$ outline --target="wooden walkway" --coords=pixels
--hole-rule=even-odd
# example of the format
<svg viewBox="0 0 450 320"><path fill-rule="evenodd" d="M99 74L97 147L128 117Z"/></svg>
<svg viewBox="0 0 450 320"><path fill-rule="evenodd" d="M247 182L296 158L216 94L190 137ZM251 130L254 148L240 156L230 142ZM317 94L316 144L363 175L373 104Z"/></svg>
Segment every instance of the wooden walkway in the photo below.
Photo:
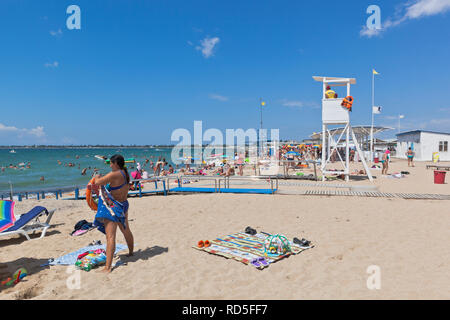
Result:
<svg viewBox="0 0 450 320"><path fill-rule="evenodd" d="M293 191L282 191L278 190L277 194L286 194L293 195L291 194L314 196L349 196L372 197L397 198L408 199L445 200L450 200L450 195L434 194L424 194L402 193L387 193L379 192L357 191L348 191L332 190L334 191L326 190L315 190Z"/></svg>

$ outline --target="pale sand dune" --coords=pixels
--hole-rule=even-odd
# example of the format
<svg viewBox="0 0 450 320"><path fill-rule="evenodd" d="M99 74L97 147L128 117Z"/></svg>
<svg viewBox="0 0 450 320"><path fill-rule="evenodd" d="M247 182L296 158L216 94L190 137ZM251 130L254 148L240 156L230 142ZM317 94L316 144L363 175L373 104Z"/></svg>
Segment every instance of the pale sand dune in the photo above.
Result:
<svg viewBox="0 0 450 320"><path fill-rule="evenodd" d="M449 201L348 197L326 197L279 195L194 194L190 195L152 196L141 198L130 198L130 226L135 238L136 248L134 257L128 258L123 250L114 261L122 260L128 263L118 267L108 276L95 271L87 272L81 271L81 289L69 290L65 284L68 277L65 266L38 267L50 259L78 249L95 240L105 241L105 236L96 230L79 237L69 237L75 223L82 219L91 220L94 215L83 201L32 200L17 202L16 213L22 213L37 204L58 209L53 218L54 226L42 240L26 241L22 238L0 238L0 274L2 279L19 267L26 267L31 274L15 287L0 291L0 299L32 298L39 299L450 299L450 250L448 244L450 233ZM268 269L260 271L235 261L201 252L190 247L200 241L244 230L247 225L266 232L282 233L291 238L295 236L312 240L316 247L271 265ZM377 178L375 183L381 191L450 194L450 185L433 185L432 170L424 170L425 163L408 169L405 161L396 160L390 165L412 173L404 179ZM366 283L369 274L365 272L370 264L381 267L381 290L368 290ZM118 232L118 242L125 243L123 236ZM356 181L354 185L369 184L364 181Z"/></svg>

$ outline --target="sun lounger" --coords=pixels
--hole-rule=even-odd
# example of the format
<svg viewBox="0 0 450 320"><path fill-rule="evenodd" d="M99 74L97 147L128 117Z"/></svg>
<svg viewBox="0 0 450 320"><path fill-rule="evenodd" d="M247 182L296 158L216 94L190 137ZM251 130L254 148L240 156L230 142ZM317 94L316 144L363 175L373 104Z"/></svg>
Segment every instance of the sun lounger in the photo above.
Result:
<svg viewBox="0 0 450 320"><path fill-rule="evenodd" d="M32 240L30 239L29 234L41 231L41 235L39 239L44 237L48 228L50 227L50 222L53 215L56 210L52 210L48 211L45 207L40 206L36 206L27 213L21 215L14 225L2 232L0 232L0 236L13 235L21 234L25 236L28 240ZM46 214L48 219L44 222L40 222L39 218Z"/></svg>

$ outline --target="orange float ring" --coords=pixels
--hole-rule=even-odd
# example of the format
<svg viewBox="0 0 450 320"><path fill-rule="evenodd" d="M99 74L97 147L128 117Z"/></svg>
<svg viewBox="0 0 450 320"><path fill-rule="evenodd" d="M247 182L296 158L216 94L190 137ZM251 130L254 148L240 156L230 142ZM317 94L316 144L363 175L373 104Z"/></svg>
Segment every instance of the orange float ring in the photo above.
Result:
<svg viewBox="0 0 450 320"><path fill-rule="evenodd" d="M98 206L96 202L94 200L93 196L93 191L87 187L86 190L86 200L88 205L93 211L97 211ZM89 182L87 186L92 185L93 185L94 180L94 176ZM95 194L99 195L97 194L99 193L94 193Z"/></svg>

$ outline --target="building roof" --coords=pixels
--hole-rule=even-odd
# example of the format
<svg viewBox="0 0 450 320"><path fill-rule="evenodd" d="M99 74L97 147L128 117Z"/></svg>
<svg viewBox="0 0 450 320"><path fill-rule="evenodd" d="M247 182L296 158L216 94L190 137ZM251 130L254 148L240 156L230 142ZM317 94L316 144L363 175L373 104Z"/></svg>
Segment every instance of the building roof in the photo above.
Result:
<svg viewBox="0 0 450 320"><path fill-rule="evenodd" d="M348 82L351 84L356 84L356 79L354 78L349 78L333 77L313 76L313 79L316 81L320 82L324 82L330 85L337 86L346 86L347 82Z"/></svg>
<svg viewBox="0 0 450 320"><path fill-rule="evenodd" d="M353 132L354 130L355 135L359 136L362 135L370 135L371 127L371 126L360 125L358 126L352 126ZM373 133L374 135L388 130L394 130L394 128L377 126L373 126ZM331 129L329 130L331 134L341 134L345 127L338 127L340 128ZM318 133L313 133L310 137L313 139L321 139L322 133L323 132L316 132Z"/></svg>
<svg viewBox="0 0 450 320"><path fill-rule="evenodd" d="M396 134L397 137L402 135L411 134L417 134L422 132L436 134L450 135L450 133L443 132L439 132L423 130L412 130L414 131L409 131L403 132Z"/></svg>

